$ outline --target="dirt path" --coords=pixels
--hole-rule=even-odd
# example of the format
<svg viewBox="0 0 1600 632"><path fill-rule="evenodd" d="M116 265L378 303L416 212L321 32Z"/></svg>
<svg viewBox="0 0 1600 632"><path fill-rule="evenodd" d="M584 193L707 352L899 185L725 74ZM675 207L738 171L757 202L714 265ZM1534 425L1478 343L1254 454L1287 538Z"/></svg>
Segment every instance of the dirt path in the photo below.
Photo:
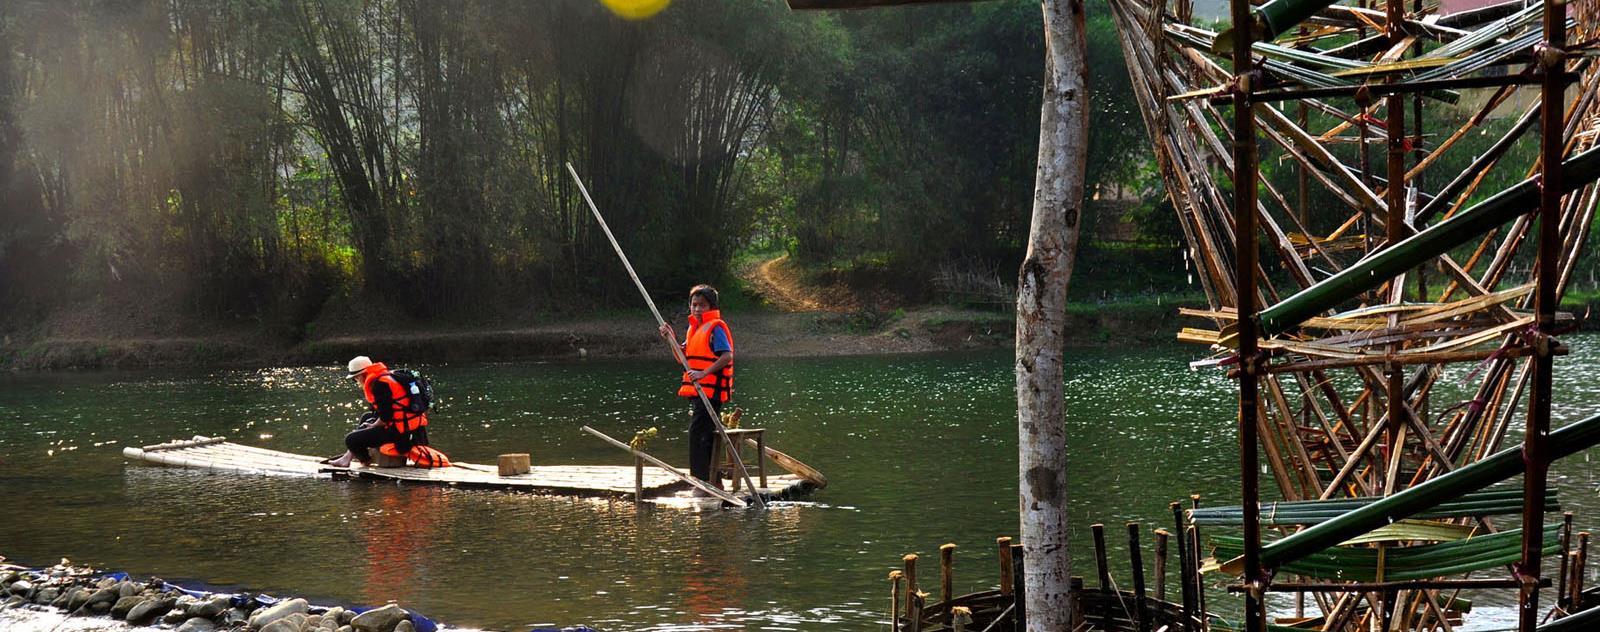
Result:
<svg viewBox="0 0 1600 632"><path fill-rule="evenodd" d="M819 297L820 292L803 284L800 274L794 270L788 258L787 254L747 267L741 275L755 292L761 295L768 305L777 311L788 312L803 312L822 311L824 303Z"/></svg>

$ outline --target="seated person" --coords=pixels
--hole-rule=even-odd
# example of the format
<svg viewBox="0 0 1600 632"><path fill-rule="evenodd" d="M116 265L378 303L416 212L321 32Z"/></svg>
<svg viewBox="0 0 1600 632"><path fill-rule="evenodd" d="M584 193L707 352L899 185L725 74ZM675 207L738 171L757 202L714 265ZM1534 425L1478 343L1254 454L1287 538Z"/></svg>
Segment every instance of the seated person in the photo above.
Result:
<svg viewBox="0 0 1600 632"><path fill-rule="evenodd" d="M361 427L345 436L346 453L323 462L336 467L349 467L353 459L368 467L371 463L368 448L377 448L392 443L398 455L405 455L415 446L428 446L426 428L428 421L425 413L412 413L407 409L411 395L394 377L385 364L372 362L367 356L357 356L348 362L349 377L359 385L370 409L363 414Z"/></svg>

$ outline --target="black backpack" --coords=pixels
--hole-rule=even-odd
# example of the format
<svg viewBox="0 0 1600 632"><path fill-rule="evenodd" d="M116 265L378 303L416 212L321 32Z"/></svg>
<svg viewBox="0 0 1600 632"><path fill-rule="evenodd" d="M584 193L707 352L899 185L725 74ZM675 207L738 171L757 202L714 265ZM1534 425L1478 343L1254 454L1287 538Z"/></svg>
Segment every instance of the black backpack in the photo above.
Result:
<svg viewBox="0 0 1600 632"><path fill-rule="evenodd" d="M407 395L403 410L410 415L418 415L429 411L434 398L431 382L413 371L406 369L399 369L391 372L392 378L403 388Z"/></svg>

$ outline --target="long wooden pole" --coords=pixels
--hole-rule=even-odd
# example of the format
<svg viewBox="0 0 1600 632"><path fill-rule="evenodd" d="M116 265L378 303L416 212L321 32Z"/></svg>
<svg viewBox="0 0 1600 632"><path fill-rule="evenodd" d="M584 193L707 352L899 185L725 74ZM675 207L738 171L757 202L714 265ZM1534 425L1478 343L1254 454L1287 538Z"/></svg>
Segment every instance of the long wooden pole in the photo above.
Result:
<svg viewBox="0 0 1600 632"><path fill-rule="evenodd" d="M1535 270L1536 286L1533 304L1536 318L1531 365L1532 391L1529 396L1523 452L1524 466L1524 493L1522 559L1514 570L1523 583L1519 596L1519 631L1532 632L1539 624L1539 588L1543 543L1542 523L1545 510L1544 499L1552 453L1548 435L1551 415L1553 384L1553 354L1554 314L1559 302L1560 230L1561 199L1564 193L1563 138L1566 55L1566 0L1544 0L1545 44L1535 52L1545 76L1541 88L1540 186L1538 211L1539 225Z"/></svg>
<svg viewBox="0 0 1600 632"><path fill-rule="evenodd" d="M566 163L567 169L579 188L581 193L647 305L654 316L659 326L666 325L665 321L640 280L591 197L584 184L570 163ZM729 439L724 427L704 391L698 383L690 382L723 442L723 445L738 446ZM747 489L751 490L751 495L757 508L766 509L766 503L761 497L760 491L752 482L736 446L730 453ZM686 372L690 369L683 351L674 344L667 343L676 359ZM716 459L713 454L713 468Z"/></svg>
<svg viewBox="0 0 1600 632"><path fill-rule="evenodd" d="M1240 361L1238 431L1244 542L1243 583L1252 589L1246 592L1243 617L1245 632L1261 632L1266 629L1263 588L1272 582L1262 571L1259 511L1258 463L1259 369L1263 363L1258 355L1256 317L1257 293L1257 196L1258 176L1256 160L1257 130L1249 96L1254 78L1251 45L1255 36L1249 0L1231 0L1230 6L1235 34L1232 51L1234 77L1232 154L1234 166L1233 214L1235 226L1235 284L1238 289L1235 305L1240 316L1237 326L1238 354ZM1269 445L1273 439L1264 437Z"/></svg>
<svg viewBox="0 0 1600 632"><path fill-rule="evenodd" d="M722 500L738 506L745 506L744 501L723 490L718 489L675 468L653 456L638 450L624 443L588 426L582 426L583 430L613 445L628 451L637 459L642 459L659 467L698 488L705 491Z"/></svg>

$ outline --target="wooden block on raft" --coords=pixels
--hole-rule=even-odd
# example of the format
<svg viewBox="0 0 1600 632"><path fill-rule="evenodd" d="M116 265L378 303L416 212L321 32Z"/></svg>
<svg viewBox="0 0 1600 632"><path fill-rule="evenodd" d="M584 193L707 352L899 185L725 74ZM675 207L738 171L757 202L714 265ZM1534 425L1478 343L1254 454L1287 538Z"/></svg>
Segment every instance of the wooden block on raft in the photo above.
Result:
<svg viewBox="0 0 1600 632"><path fill-rule="evenodd" d="M406 467L406 460L404 456L395 457L384 454L376 448L368 448L369 456L374 466L382 468Z"/></svg>
<svg viewBox="0 0 1600 632"><path fill-rule="evenodd" d="M511 476L530 473L531 469L531 462L530 455L526 453L514 453L512 454L503 454L498 456L498 471L500 476Z"/></svg>

